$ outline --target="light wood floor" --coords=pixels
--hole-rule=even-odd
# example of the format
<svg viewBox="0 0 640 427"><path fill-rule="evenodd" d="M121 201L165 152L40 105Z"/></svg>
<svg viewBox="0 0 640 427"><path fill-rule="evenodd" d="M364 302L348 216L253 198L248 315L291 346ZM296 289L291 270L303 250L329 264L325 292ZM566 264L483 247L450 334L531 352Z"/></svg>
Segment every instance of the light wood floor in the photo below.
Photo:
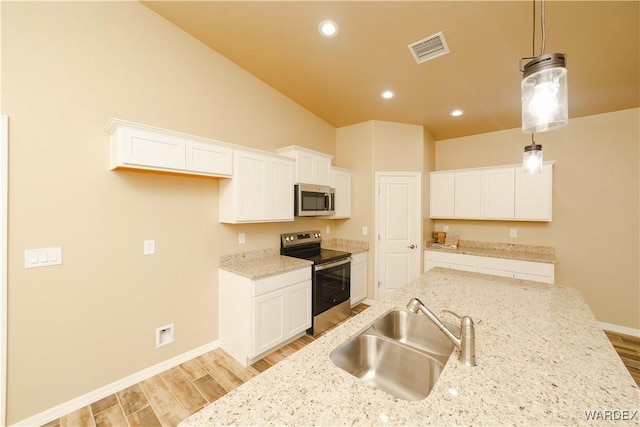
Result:
<svg viewBox="0 0 640 427"><path fill-rule="evenodd" d="M138 426L150 427L157 426L174 426L209 403L214 401L227 393L315 340L307 334L245 368L221 349L217 349L182 364L66 415L47 424L46 427L100 427L113 426L117 427ZM351 309L352 317L369 307L364 304L359 304Z"/></svg>
<svg viewBox="0 0 640 427"><path fill-rule="evenodd" d="M175 426L190 415L262 372L313 341L313 337L306 335L245 368L219 348L98 401L47 424L46 427L125 426ZM636 382L640 387L640 338L612 332L604 331ZM352 308L352 316L368 308L364 303Z"/></svg>
<svg viewBox="0 0 640 427"><path fill-rule="evenodd" d="M620 357L638 386L640 387L640 338L632 336L609 331L605 331L605 333L611 342L614 348Z"/></svg>

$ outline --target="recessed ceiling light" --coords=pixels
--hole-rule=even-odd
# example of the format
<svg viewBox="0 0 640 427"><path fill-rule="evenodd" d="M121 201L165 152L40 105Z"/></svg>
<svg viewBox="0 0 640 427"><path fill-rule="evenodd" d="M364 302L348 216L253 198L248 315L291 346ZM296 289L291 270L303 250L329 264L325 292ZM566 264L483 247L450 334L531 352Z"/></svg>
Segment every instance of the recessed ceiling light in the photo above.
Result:
<svg viewBox="0 0 640 427"><path fill-rule="evenodd" d="M392 91L390 90L386 90L382 92L381 92L380 96L384 99L390 99L394 97L395 95L396 94Z"/></svg>
<svg viewBox="0 0 640 427"><path fill-rule="evenodd" d="M329 20L323 20L318 26L318 30L323 37L330 38L334 37L338 34L339 30L338 26L335 21Z"/></svg>
<svg viewBox="0 0 640 427"><path fill-rule="evenodd" d="M464 111L459 109L456 109L450 112L450 116L454 117L458 117L464 114Z"/></svg>

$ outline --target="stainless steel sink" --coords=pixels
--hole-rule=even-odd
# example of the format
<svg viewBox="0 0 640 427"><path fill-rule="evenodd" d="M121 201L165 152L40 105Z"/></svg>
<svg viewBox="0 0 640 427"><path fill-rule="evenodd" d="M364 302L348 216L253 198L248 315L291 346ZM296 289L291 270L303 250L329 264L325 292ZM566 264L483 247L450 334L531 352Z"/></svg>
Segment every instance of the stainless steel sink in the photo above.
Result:
<svg viewBox="0 0 640 427"><path fill-rule="evenodd" d="M452 351L454 346L450 340L441 332L435 324L426 317L418 314L414 314L406 311L394 310L386 313L375 320L367 332L382 336L387 337L428 353L433 356L445 356L443 363L445 363ZM446 324L454 334L459 334L459 327L454 325Z"/></svg>
<svg viewBox="0 0 640 427"><path fill-rule="evenodd" d="M416 350L389 339L373 335L369 335L362 333L334 351L331 355L331 360L335 365L363 381L383 391L401 399L412 401L424 399L432 389L444 366L441 362L421 351Z"/></svg>
<svg viewBox="0 0 640 427"><path fill-rule="evenodd" d="M410 401L420 400L426 398L435 384L453 349L453 345L428 318L404 311L394 310L382 315L361 333L338 347L331 353L330 358L335 365L359 379L398 398Z"/></svg>

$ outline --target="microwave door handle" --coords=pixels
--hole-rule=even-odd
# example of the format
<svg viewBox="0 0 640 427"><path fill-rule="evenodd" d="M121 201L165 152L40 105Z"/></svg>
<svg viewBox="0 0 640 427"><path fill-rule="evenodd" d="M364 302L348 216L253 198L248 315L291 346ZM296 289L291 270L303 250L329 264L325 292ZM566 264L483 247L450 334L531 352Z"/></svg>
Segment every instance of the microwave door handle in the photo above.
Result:
<svg viewBox="0 0 640 427"><path fill-rule="evenodd" d="M326 211L330 210L330 195L329 193L325 193L325 203L324 210Z"/></svg>

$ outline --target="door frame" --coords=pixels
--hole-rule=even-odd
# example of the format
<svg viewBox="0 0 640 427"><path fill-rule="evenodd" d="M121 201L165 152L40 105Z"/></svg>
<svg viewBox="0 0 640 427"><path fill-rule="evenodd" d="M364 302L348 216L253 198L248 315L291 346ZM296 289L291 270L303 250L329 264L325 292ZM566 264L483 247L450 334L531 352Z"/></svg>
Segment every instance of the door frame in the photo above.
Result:
<svg viewBox="0 0 640 427"><path fill-rule="evenodd" d="M374 300L379 302L379 266L378 257L380 252L379 247L380 243L379 239L380 231L380 226L379 222L380 218L380 181L381 177L415 177L416 181L416 207L417 213L416 217L418 223L416 228L417 232L416 241L419 242L417 250L422 251L422 245L419 243L422 242L422 173L419 171L382 171L380 172L375 172L374 205L374 222L375 226L374 235ZM417 272L420 276L420 269L422 262L422 254L420 253L418 258Z"/></svg>
<svg viewBox="0 0 640 427"><path fill-rule="evenodd" d="M0 113L0 223L0 334L0 425L6 425L6 414L7 368L7 284L8 276L7 272L8 258L7 252L8 234L8 116Z"/></svg>

